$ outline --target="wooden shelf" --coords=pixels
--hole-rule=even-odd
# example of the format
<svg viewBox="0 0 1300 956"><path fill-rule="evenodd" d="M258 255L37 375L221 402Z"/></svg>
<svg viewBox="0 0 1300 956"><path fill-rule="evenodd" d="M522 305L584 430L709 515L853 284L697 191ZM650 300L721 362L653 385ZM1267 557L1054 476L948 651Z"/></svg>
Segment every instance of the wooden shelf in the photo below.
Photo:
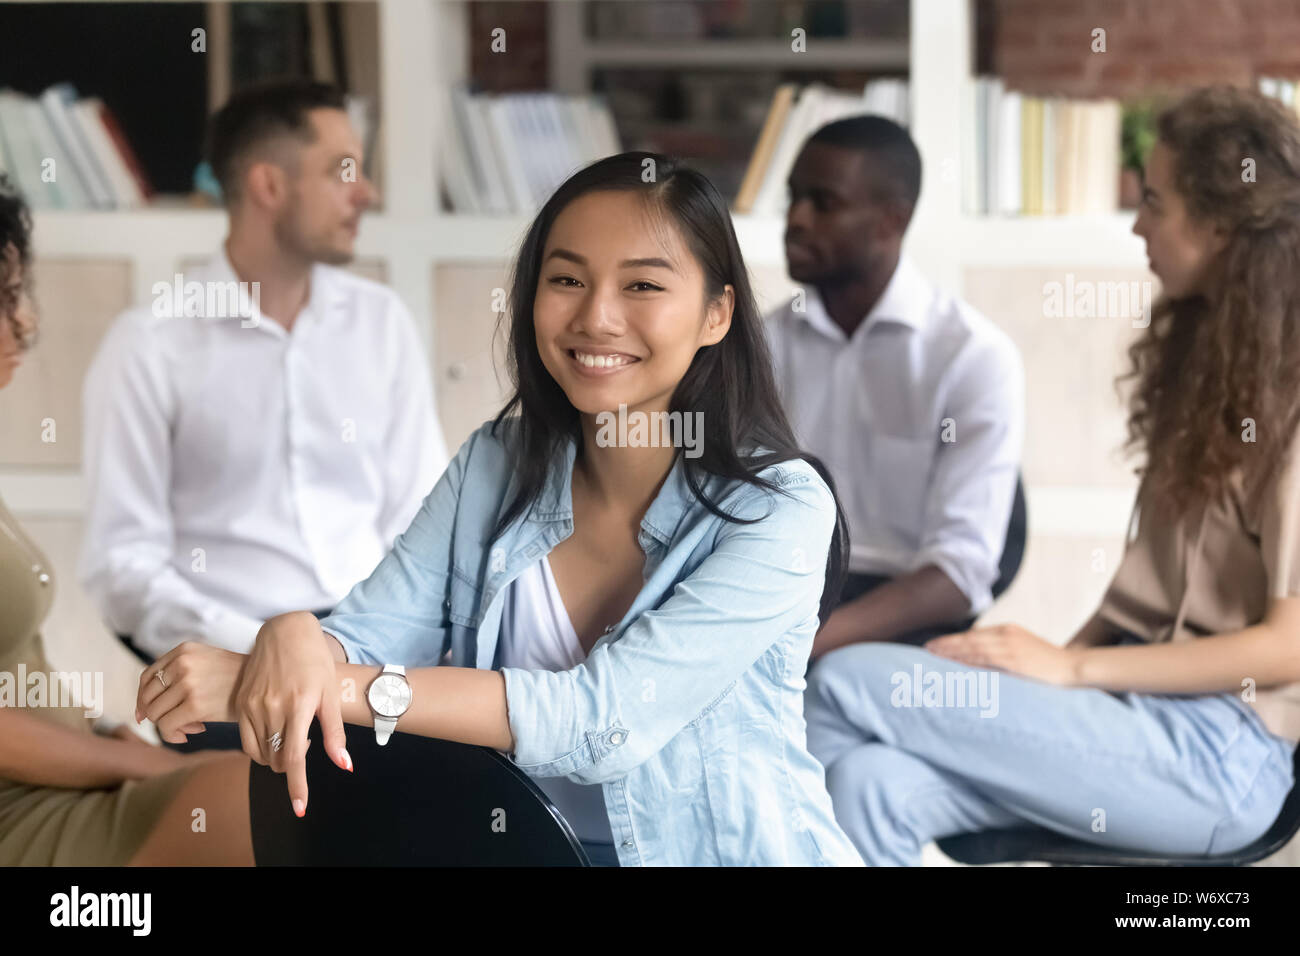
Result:
<svg viewBox="0 0 1300 956"><path fill-rule="evenodd" d="M1146 259L1143 241L1131 232L1136 216L1132 210L1094 215L1019 217L987 217L963 215L956 224L962 266L1003 266L1068 265L1082 267L1145 267Z"/></svg>
<svg viewBox="0 0 1300 956"><path fill-rule="evenodd" d="M690 68L744 70L783 69L827 70L832 69L855 69L883 72L906 72L909 64L908 40L837 39L809 37L806 52L794 52L786 40L712 40L677 43L587 41L582 56L587 68L650 68L673 69Z"/></svg>
<svg viewBox="0 0 1300 956"><path fill-rule="evenodd" d="M960 217L945 239L957 238L957 254L964 265L1022 265L1074 263L1081 265L1142 265L1145 260L1141 240L1131 233L1135 216L1131 211L1098 216L1028 217ZM221 210L171 207L124 211L82 211L48 210L36 212L34 238L38 255L70 258L82 256L131 258L136 249L163 249L180 256L209 254L224 235L225 217ZM437 262L493 262L512 259L532 219L526 216L500 217L443 213L426 219L397 218L385 212L364 216L356 250L361 257L386 256L395 246ZM732 218L746 260L759 264L784 263L784 218L737 215Z"/></svg>

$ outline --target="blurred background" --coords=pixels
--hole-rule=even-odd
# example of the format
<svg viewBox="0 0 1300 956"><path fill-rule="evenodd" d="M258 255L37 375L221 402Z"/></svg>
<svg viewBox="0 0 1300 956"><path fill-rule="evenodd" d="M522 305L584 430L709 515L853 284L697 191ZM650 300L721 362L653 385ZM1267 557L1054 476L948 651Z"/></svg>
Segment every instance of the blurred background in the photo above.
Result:
<svg viewBox="0 0 1300 956"><path fill-rule="evenodd" d="M410 307L424 335L449 452L499 408L506 393L492 305L529 218L547 192L580 163L618 149L651 148L691 157L733 202L736 227L765 311L794 293L783 259L784 176L804 136L827 120L853 112L882 112L908 125L925 162L921 202L904 248L928 274L985 313L1020 345L1027 372L1026 482L1030 533L1023 569L984 621L1013 620L1062 643L1094 608L1117 565L1136 482L1121 452L1125 414L1115 383L1142 312L1138 295L1159 292L1132 227L1138 175L1159 103L1192 86L1220 82L1256 87L1293 105L1300 72L1300 3L1269 0L362 0L355 2L0 3L0 166L15 172L36 211L36 287L43 318L42 343L0 399L0 493L55 562L60 591L45 636L53 663L74 643L107 672L108 713L126 717L134 700L136 664L104 628L74 582L82 512L80 397L82 375L116 313L216 250L225 228L201 154L205 118L235 88L271 76L311 75L343 85L367 149L366 167L385 198L363 222L354 271L390 284ZM1052 309L1048 290L1087 287L1099 292L1092 310ZM60 157L58 185L22 175L30 155Z"/></svg>

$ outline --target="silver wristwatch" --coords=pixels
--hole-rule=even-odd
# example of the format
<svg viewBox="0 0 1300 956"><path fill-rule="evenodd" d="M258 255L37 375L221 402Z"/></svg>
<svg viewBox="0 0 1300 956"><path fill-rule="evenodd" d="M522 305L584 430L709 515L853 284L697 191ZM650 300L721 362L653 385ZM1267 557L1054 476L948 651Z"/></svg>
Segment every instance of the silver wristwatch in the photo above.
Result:
<svg viewBox="0 0 1300 956"><path fill-rule="evenodd" d="M367 691L367 702L374 716L374 724L378 746L386 745L395 728L398 719L409 709L412 698L411 686L405 675L405 666L389 664L385 666L371 683Z"/></svg>

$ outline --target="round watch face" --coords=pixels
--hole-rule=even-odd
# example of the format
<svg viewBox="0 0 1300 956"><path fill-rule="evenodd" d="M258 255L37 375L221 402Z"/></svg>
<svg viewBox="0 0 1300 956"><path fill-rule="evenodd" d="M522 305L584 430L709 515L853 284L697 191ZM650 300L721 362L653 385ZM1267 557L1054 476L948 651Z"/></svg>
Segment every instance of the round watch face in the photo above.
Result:
<svg viewBox="0 0 1300 956"><path fill-rule="evenodd" d="M372 709L381 716L387 718L398 718L408 709L412 696L409 684L402 676L394 674L381 674L370 686L368 693L368 700Z"/></svg>

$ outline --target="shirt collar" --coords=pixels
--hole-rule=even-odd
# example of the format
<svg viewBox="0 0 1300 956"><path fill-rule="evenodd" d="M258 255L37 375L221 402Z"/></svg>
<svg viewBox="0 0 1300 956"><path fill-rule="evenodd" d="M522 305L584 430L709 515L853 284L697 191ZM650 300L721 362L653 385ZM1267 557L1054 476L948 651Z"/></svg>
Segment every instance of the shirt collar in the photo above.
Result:
<svg viewBox="0 0 1300 956"><path fill-rule="evenodd" d="M320 263L314 263L311 270L309 296L294 322L294 329L314 317L323 319L337 311L334 307L340 304L329 270ZM211 315L204 313L201 318L212 321L239 319L253 323L257 327L263 327L284 333L284 326L263 314L257 304L257 298L250 289L246 297L242 297L248 306L247 315L236 314L237 310L227 309ZM200 282L238 283L242 281L234 270L223 241L218 252L205 265L199 278Z"/></svg>
<svg viewBox="0 0 1300 956"><path fill-rule="evenodd" d="M670 471L642 520L641 527L664 545L668 545L693 495L686 480L685 469L685 457L679 450ZM562 442L560 452L553 456L545 485L528 520L538 524L572 521L572 475L576 454L577 440L570 436Z"/></svg>
<svg viewBox="0 0 1300 956"><path fill-rule="evenodd" d="M875 325L882 323L901 324L917 331L924 325L933 297L933 290L919 269L906 256L900 256L898 264L878 301L854 332L853 337L865 337ZM843 341L847 340L844 331L829 315L815 287L804 286L806 308L803 312L791 311L795 317L803 320L824 335Z"/></svg>

